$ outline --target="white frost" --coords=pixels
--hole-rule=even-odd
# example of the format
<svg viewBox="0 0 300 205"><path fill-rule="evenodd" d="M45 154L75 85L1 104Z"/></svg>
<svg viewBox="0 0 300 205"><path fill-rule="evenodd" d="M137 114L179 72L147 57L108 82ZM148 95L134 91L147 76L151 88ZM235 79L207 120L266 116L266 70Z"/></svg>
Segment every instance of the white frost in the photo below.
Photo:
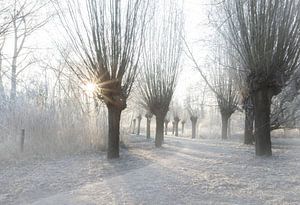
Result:
<svg viewBox="0 0 300 205"><path fill-rule="evenodd" d="M165 138L166 143L162 149L154 149L153 141L149 142L142 137L130 136L127 141L128 149L121 150L121 158L117 160L107 161L104 153L97 153L85 154L54 159L43 159L27 160L16 162L12 161L0 162L0 204L32 204L36 205L65 204L79 205L88 204L281 204L300 204L300 139L274 139L273 152L274 156L270 158L254 158L254 147L241 145L237 142L210 140L192 140L169 137Z"/></svg>

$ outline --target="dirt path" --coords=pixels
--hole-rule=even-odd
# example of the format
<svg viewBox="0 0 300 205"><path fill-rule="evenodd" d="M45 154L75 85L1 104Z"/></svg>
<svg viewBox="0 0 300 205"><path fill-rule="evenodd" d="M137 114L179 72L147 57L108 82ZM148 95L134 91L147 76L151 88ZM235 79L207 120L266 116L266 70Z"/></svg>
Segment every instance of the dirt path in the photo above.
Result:
<svg viewBox="0 0 300 205"><path fill-rule="evenodd" d="M155 149L152 142L147 141L142 137L135 137L131 136L128 141L128 148L122 150L121 158L117 160L107 161L103 153L85 154L50 160L50 159L25 161L0 163L0 204L31 204L40 205L53 204L57 205L62 204L178 204L300 204L300 141L298 140L282 143L281 139L274 143L274 157L266 159L254 158L253 147L241 145L236 142L182 139L170 137L166 138L166 143L162 149Z"/></svg>

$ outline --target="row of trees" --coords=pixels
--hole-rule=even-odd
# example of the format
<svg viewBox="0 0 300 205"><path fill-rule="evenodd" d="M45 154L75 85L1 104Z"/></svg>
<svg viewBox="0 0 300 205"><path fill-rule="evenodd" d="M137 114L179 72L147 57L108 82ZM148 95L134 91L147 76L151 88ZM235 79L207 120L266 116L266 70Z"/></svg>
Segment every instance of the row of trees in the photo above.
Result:
<svg viewBox="0 0 300 205"><path fill-rule="evenodd" d="M167 1L160 7L147 1L129 0L123 3L117 0L111 0L109 4L92 0L88 0L85 7L80 6L78 1L67 1L68 13L60 12L61 18L69 38L76 57L72 59L67 59L71 68L83 82L92 81L98 85L97 94L98 99L103 100L107 106L109 115L109 135L108 158L114 158L119 156L119 126L121 111L126 108L126 102L138 72L138 68L143 69L139 76L139 88L143 102L149 112L156 116L156 127L155 146L160 147L163 141L164 123L174 91L180 64L180 58L182 49L183 29L182 14L177 4ZM238 109L238 93L243 99L243 107L246 111L245 136L245 143L253 143L253 119L255 123L255 142L257 155L271 155L270 124L271 101L273 96L278 95L289 81L291 76L298 67L299 57L299 3L291 0L279 1L262 0L246 2L239 0L228 0L221 5L226 17L226 21L221 31L226 43L217 48L214 69L214 79L211 84L205 76L194 58L190 55L197 68L211 89L215 93L222 117L222 138L227 139L228 118ZM198 116L192 116L191 120L196 122ZM175 120L175 128L179 121L178 116ZM56 7L61 10L60 6Z"/></svg>
<svg viewBox="0 0 300 205"><path fill-rule="evenodd" d="M291 77L299 67L300 49L300 5L299 1L290 0L278 1L263 0L255 1L249 1L236 0L232 1L228 1L224 7L228 19L227 24L227 28L224 33L227 41L231 44L238 57L239 66L246 72L245 84L254 108L255 138L255 142L256 154L260 156L265 155L272 155L270 131L271 125L271 105L273 97L281 93L291 79Z"/></svg>
<svg viewBox="0 0 300 205"><path fill-rule="evenodd" d="M56 10L63 28L67 45L67 49L61 52L66 65L78 78L82 84L95 84L94 98L105 103L108 111L108 158L119 158L119 141L121 112L127 107L128 99L133 87L139 95L141 103L147 111L146 119L149 125L152 115L155 115L156 123L155 145L159 147L163 144L164 126L168 120L167 115L174 92L180 67L180 63L183 47L186 46L186 52L210 89L215 94L222 119L222 138L227 139L228 120L235 111L245 109L245 144L251 144L255 139L256 155L272 155L271 146L270 131L283 125L288 126L286 121L294 121L299 117L291 112L297 109L299 84L298 75L300 52L300 4L298 0L260 0L254 1L232 0L226 0L213 5L220 11L221 25L217 25L219 33L223 36L220 44L213 44L214 54L211 65L208 67L212 73L211 80L206 76L202 66L198 64L187 44L184 40L182 7L181 3L168 0L162 2L146 0L110 0L106 1L92 0L79 1L75 0L56 1L52 0L51 4ZM29 51L23 55L24 59L20 60L21 53L24 49L27 38L46 23L48 19L37 18L37 13L45 4L35 1L26 1L16 0L5 5L0 10L1 21L0 34L0 67L2 71L4 55L2 51L8 35L13 41L13 50L9 65L11 72L10 78L11 84L10 98L13 102L16 96L17 76L35 62ZM193 126L196 124L202 110L194 106L190 98L187 109ZM174 132L178 134L179 113L174 112ZM0 89L4 86L0 84ZM0 83L2 79L0 74Z"/></svg>
<svg viewBox="0 0 300 205"><path fill-rule="evenodd" d="M164 1L162 8L158 3L142 0L129 0L125 1L115 0L104 1L86 0L86 4L82 5L79 0L67 0L65 5L57 1L54 5L58 12L71 48L72 55L64 56L67 63L83 83L92 82L97 85L95 96L106 104L108 111L108 122L109 126L107 158L119 158L119 136L121 112L127 107L126 103L136 78L139 73L140 91L144 103L152 114L156 115L156 134L155 143L158 148L162 145L163 136L164 119L168 111L170 102L175 88L180 63L182 30L183 30L182 13L177 4L170 1Z"/></svg>
<svg viewBox="0 0 300 205"><path fill-rule="evenodd" d="M179 131L181 128L181 134L183 135L185 131L185 125L188 119L191 121L192 129L192 138L196 138L196 127L198 118L204 118L204 104L199 104L198 99L191 99L191 96L187 96L184 107L177 105L175 106L171 104L169 110L166 115L164 119L164 135L167 135L170 130L172 131L172 135L179 136ZM140 135L141 127L141 122L143 118L142 112L144 111L140 110L138 115L133 119L131 124L132 134ZM153 116L152 112L147 111L147 107L142 106L147 113L143 116L146 118L146 135L147 139L150 139L150 130L151 120ZM171 122L171 129L170 129L169 125ZM202 103L205 100L203 99Z"/></svg>
<svg viewBox="0 0 300 205"><path fill-rule="evenodd" d="M170 105L177 81L178 71L179 73L180 59L182 50L181 39L183 35L183 20L182 13L177 4L171 1L167 1L167 3L160 7L156 8L157 13L154 16L149 27L148 31L145 35L147 39L143 57L143 69L140 76L140 91L143 101L151 113L155 114L156 120L156 126L155 143L156 147L160 147L162 145L164 134L164 122ZM179 119L175 117L174 119L178 125Z"/></svg>
<svg viewBox="0 0 300 205"><path fill-rule="evenodd" d="M137 77L139 73L144 75L139 75L139 82L144 81L139 92L143 94L143 99L149 110L147 117L149 126L152 113L156 114L157 124L157 130L156 145L160 147L163 139L163 128L165 115L168 111L170 102L175 88L179 67L181 51L181 41L183 25L181 11L178 5L166 0L161 7L155 2L140 0L112 0L108 1L86 0L84 4L78 0L68 0L64 1L51 1L63 26L67 43L66 49L59 49L66 64L80 80L82 84L92 83L96 85L96 89L94 93L96 99L104 102L108 110L108 123L109 127L108 140L108 158L119 158L119 141L121 113L127 106L127 100ZM14 43L14 48L11 59L11 74L9 78L11 82L11 90L10 95L11 103L14 104L16 98L17 82L17 76L37 60L32 58L31 51L25 52L25 44L31 34L46 23L48 18L42 19L38 13L45 4L40 2L15 0L7 5L0 13L7 16L5 24L1 22L1 52L7 35L11 35ZM62 72L57 68L50 67L55 71L57 70L60 76ZM50 62L44 62L46 67L49 68ZM1 62L4 55L0 52ZM162 18L164 23L159 24ZM154 77L153 82L149 80Z"/></svg>
<svg viewBox="0 0 300 205"><path fill-rule="evenodd" d="M244 140L245 144L252 144L255 140L256 155L261 156L272 156L270 130L285 127L296 127L295 122L299 117L299 113L297 109L298 101L299 80L300 34L300 30L299 11L300 5L299 1L294 1L288 0L282 1L262 0L256 1L228 0L214 4L218 11L217 22L222 22L216 25L218 32L222 35L222 39L219 38L212 43L213 53L212 65L209 72L213 74L210 81L205 74L203 67L199 66L188 45L186 45L188 55L210 89L216 96L222 119L222 138L226 139L228 119L237 110L245 110L245 127ZM242 109L238 106L241 104Z"/></svg>
<svg viewBox="0 0 300 205"><path fill-rule="evenodd" d="M255 140L256 155L261 156L267 156L272 155L270 132L272 128L286 126L286 122L291 120L295 121L297 115L292 115L287 112L288 107L290 112L297 105L291 106L287 106L287 102L291 102L297 99L298 92L297 79L290 76L298 76L300 51L300 20L300 6L299 1L287 0L282 1L262 0L255 1L227 0L220 4L221 11L224 11L225 17L221 15L222 23L218 28L224 38L226 53L230 55L229 58L233 63L222 63L228 75L234 74L235 84L242 99L243 107L245 111L245 143L250 144ZM235 103L229 103L237 97L230 98L226 98L232 89L226 89L222 88L222 92L226 92L221 95L225 103L235 105L233 110L228 109L227 115L237 109ZM225 79L226 86L230 87L231 79ZM218 79L217 85L220 87L225 84ZM218 100L219 105L224 103ZM217 96L219 92L215 88ZM273 109L270 109L273 101ZM255 134L253 138L253 128ZM290 95L290 99L286 98Z"/></svg>

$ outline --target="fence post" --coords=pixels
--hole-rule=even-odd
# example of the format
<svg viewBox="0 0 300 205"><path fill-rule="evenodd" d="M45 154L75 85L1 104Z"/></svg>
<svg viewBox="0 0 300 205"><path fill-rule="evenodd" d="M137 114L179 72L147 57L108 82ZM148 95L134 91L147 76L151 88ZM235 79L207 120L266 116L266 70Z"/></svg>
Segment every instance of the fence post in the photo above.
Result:
<svg viewBox="0 0 300 205"><path fill-rule="evenodd" d="M20 148L21 152L25 151L24 150L25 135L25 129L22 129L21 131L21 135Z"/></svg>

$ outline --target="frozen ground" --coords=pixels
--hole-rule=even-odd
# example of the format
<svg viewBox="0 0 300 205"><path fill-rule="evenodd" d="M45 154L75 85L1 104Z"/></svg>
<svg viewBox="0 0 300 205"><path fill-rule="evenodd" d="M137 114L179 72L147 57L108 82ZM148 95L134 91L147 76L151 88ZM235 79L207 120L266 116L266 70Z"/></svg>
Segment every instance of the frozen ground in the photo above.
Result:
<svg viewBox="0 0 300 205"><path fill-rule="evenodd" d="M23 204L45 205L52 204L56 205L103 204L242 204L300 204L300 140L292 139L286 139L274 140L274 156L270 158L255 158L253 147L244 146L236 142L228 142L213 140L195 140L166 137L166 143L162 149L155 149L152 142L147 141L140 137L131 136L128 142L128 148L121 151L121 158L117 160L107 161L103 153L92 153L73 156L67 156L57 159L36 159L16 161L0 161L0 205Z"/></svg>

